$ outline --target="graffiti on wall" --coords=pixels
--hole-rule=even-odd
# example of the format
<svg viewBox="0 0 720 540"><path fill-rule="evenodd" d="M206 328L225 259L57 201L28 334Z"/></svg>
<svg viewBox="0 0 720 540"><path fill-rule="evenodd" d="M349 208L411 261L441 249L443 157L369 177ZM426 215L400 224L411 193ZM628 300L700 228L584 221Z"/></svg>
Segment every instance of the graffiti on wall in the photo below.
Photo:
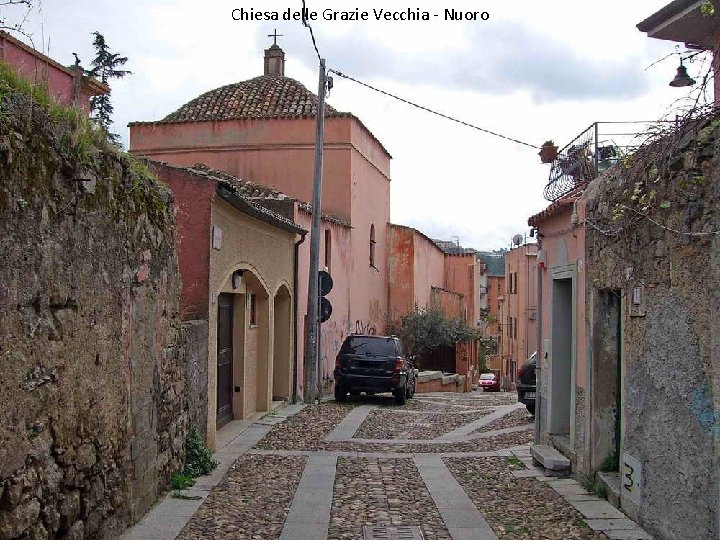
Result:
<svg viewBox="0 0 720 540"><path fill-rule="evenodd" d="M357 334L376 335L377 331L375 326L370 322L366 321L356 320L355 325L355 333Z"/></svg>

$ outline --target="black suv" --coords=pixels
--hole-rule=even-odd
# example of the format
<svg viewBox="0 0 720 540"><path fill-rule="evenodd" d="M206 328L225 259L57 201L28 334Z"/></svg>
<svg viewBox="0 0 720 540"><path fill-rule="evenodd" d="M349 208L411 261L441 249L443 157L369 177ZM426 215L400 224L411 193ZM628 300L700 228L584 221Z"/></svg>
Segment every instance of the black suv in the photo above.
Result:
<svg viewBox="0 0 720 540"><path fill-rule="evenodd" d="M524 404L530 414L535 414L536 390L536 371L537 353L533 353L528 360L526 364L519 368L518 373L518 381L516 386L518 394L518 401Z"/></svg>
<svg viewBox="0 0 720 540"><path fill-rule="evenodd" d="M407 356L400 340L395 336L351 335L346 338L336 359L334 374L335 382L335 401L344 401L348 393L356 394L362 391L370 395L382 392L393 392L396 404L401 404L414 395L416 383L413 365Z"/></svg>

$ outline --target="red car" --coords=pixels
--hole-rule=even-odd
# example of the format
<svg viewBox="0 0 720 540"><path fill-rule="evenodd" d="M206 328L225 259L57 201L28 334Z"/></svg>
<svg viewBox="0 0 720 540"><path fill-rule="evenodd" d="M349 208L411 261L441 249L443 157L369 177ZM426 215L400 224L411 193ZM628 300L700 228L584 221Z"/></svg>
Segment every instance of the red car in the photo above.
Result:
<svg viewBox="0 0 720 540"><path fill-rule="evenodd" d="M480 386L483 390L488 391L500 391L500 382L496 375L491 373L480 374Z"/></svg>

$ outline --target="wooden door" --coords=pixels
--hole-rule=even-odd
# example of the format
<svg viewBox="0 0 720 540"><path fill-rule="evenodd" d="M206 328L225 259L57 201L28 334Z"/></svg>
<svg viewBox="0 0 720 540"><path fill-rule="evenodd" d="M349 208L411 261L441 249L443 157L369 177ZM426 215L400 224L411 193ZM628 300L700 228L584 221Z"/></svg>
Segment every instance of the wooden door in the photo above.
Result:
<svg viewBox="0 0 720 540"><path fill-rule="evenodd" d="M218 429L228 422L233 419L232 397L233 393L233 375L232 371L233 359L233 342L232 338L233 328L233 310L234 296L229 294L221 294L218 299L217 355L217 417L216 424Z"/></svg>

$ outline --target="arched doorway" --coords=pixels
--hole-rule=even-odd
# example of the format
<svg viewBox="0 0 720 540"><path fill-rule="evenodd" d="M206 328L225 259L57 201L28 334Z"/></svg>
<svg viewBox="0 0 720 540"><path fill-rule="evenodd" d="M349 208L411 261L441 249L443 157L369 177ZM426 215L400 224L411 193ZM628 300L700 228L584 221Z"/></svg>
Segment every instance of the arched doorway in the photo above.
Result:
<svg viewBox="0 0 720 540"><path fill-rule="evenodd" d="M273 400L286 400L290 398L291 392L291 345L293 337L292 326L292 317L291 313L292 305L290 292L286 286L282 285L278 290L274 298L273 349L273 381L272 392Z"/></svg>

